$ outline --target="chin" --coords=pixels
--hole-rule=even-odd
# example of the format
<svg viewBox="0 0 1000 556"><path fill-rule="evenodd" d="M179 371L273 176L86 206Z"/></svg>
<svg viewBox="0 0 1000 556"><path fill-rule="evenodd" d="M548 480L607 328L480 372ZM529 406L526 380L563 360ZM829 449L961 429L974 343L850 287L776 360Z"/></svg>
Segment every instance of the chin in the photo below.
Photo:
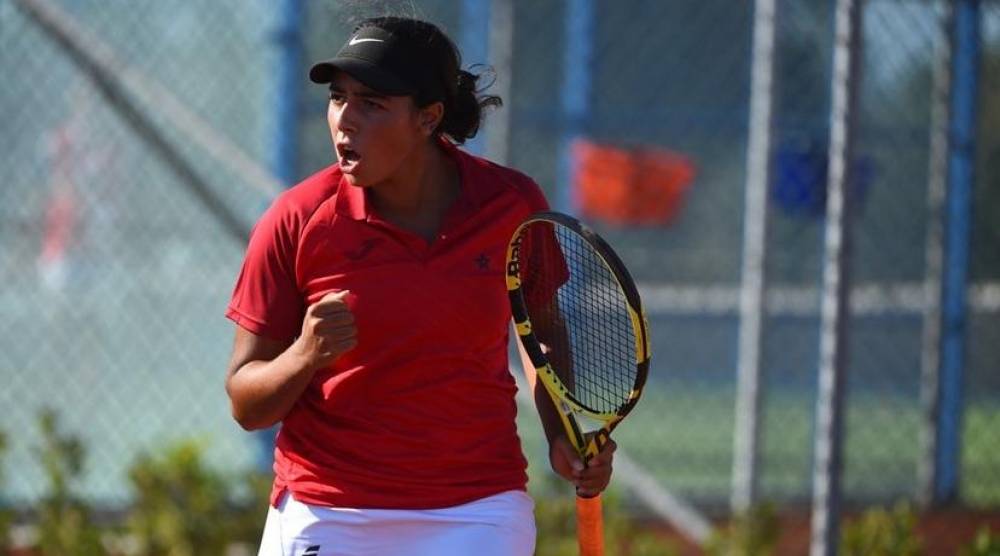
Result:
<svg viewBox="0 0 1000 556"><path fill-rule="evenodd" d="M357 176L353 174L346 174L345 172L344 176L350 185L364 188L369 184L364 179Z"/></svg>

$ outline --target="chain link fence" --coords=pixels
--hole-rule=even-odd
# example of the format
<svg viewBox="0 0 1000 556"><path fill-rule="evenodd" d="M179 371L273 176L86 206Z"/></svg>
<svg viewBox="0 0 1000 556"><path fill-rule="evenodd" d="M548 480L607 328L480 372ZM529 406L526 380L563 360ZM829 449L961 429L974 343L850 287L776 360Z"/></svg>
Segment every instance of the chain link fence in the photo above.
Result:
<svg viewBox="0 0 1000 556"><path fill-rule="evenodd" d="M106 504L124 504L128 493L126 470L138 451L152 451L171 439L194 436L211 445L215 460L228 466L248 466L251 440L230 420L223 384L231 327L221 316L244 251L178 175L177 169L136 128L122 102L104 95L99 85L75 64L70 54L13 2L0 2L3 31L0 64L8 76L0 90L5 121L2 137L6 178L0 192L0 311L3 315L0 367L4 412L0 425L10 438L4 499L20 504L42 496L45 483L33 450L38 438L36 418L42 406L55 409L90 448L84 482L86 494ZM118 79L133 71L139 80L186 107L255 159L266 160L269 103L267 83L270 15L264 3L196 4L65 2L59 8L96 53L112 54ZM122 87L126 97L153 126L249 225L269 199L245 185L246 180L207 155L161 104L139 96L136 88Z"/></svg>
<svg viewBox="0 0 1000 556"><path fill-rule="evenodd" d="M2 502L26 506L43 494L42 472L33 461L36 414L45 405L59 411L90 448L85 493L103 505L128 503L126 469L134 456L176 438L201 437L215 463L234 469L256 466L265 439L244 433L232 422L222 384L233 327L222 315L245 248L240 239L278 188L265 174L276 151L277 67L289 37L281 31L280 3L231 1L177 2L0 1L0 67L8 77L0 88L4 120L0 138L6 180L0 190L0 388L0 428L10 437ZM694 178L675 202L677 215L662 225L622 225L591 219L629 265L648 305L654 356L648 395L615 436L643 469L670 491L710 513L728 509L733 461L738 317L754 3L631 0L623 3L544 0L511 3L510 74L496 77L511 93L491 121L509 124L505 161L537 179L556 208L574 210L572 181L564 163L573 139L628 150L652 148L673 153L692 165ZM943 2L872 0L864 4L857 159L851 163L859 206L854 227L845 485L847 499L858 505L919 497L923 416L921 384L933 121L935 56L943 40ZM832 2L778 1L763 370L759 497L795 507L810 498L833 27ZM959 502L996 509L1000 499L1000 243L1000 1L981 2L982 57L971 252ZM326 92L305 79L308 62L330 56L346 39L355 19L387 11L435 20L469 53L466 64L491 63L500 55L483 47L484 37L469 30L471 2L439 0L415 2L305 2L300 32L303 45L294 173L301 178L333 161L325 119ZM569 33L582 5L589 9L582 113L568 76L576 50ZM79 44L60 43L24 6L54 6ZM534 466L541 462L540 436L530 411L522 411L521 425ZM80 50L106 61L112 86L73 60ZM192 182L205 184L214 204Z"/></svg>

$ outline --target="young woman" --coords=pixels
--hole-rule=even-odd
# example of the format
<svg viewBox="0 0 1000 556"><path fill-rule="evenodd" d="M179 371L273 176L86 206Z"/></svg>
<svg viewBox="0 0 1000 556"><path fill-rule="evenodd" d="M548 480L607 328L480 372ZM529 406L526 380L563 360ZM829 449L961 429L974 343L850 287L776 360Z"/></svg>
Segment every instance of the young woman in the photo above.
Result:
<svg viewBox="0 0 1000 556"><path fill-rule="evenodd" d="M524 175L462 152L456 146L477 133L483 107L500 103L498 97L477 97L476 76L461 70L456 46L435 25L417 20L387 17L363 21L335 58L312 66L310 79L330 86L329 126L338 161L281 195L256 224L227 314L238 325L226 385L235 419L248 431L282 423L275 451L275 479L260 555L528 555L534 552L533 504L526 493L526 465L515 426L515 383L509 372L507 352L510 315L503 275L506 242L521 219L548 206L538 186ZM551 467L585 495L601 492L610 480L613 442L584 469L564 433L550 401L540 385L535 399L549 441Z"/></svg>

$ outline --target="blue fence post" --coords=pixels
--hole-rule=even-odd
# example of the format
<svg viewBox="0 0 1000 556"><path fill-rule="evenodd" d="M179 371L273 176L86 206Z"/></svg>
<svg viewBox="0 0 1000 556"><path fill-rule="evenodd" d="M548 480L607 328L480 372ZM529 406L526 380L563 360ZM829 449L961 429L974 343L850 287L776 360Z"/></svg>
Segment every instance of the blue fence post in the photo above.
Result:
<svg viewBox="0 0 1000 556"><path fill-rule="evenodd" d="M962 401L962 388L966 355L967 314L966 301L971 229L972 194L974 181L976 123L976 111L980 57L980 0L957 0L954 14L954 55L952 64L953 86L952 90L948 179L946 205L945 258L942 293L942 329L940 395L937 429L937 475L934 488L935 502L939 504L955 501L959 495Z"/></svg>
<svg viewBox="0 0 1000 556"><path fill-rule="evenodd" d="M276 5L275 24L272 39L277 55L276 80L273 93L274 124L270 131L272 146L270 165L271 172L286 187L292 186L298 180L297 153L300 117L299 108L300 90L304 76L300 65L303 55L303 39L302 34L303 0L283 0ZM258 432L259 446L257 466L260 470L270 470L272 463L274 444L279 426L275 426Z"/></svg>
<svg viewBox="0 0 1000 556"><path fill-rule="evenodd" d="M555 197L554 209L575 214L576 209L572 194L573 166L571 148L573 141L584 133L586 121L590 109L592 80L594 21L594 0L568 0L566 8L566 23L562 81L560 99L562 114L562 138L560 148L560 164L557 182L558 191Z"/></svg>
<svg viewBox="0 0 1000 556"><path fill-rule="evenodd" d="M474 64L488 64L490 55L489 48L490 26L490 0L463 0L461 15L460 49L463 58L462 62L465 69ZM464 148L471 153L482 156L485 152L485 143L484 134L481 130L476 136L465 143Z"/></svg>
<svg viewBox="0 0 1000 556"><path fill-rule="evenodd" d="M286 186L293 185L297 178L297 156L300 90L304 75L300 66L303 53L303 42L301 26L303 11L303 0L283 0L277 6L276 25L273 35L274 46L278 54L273 102L275 122L272 134L272 152L271 169L274 175Z"/></svg>

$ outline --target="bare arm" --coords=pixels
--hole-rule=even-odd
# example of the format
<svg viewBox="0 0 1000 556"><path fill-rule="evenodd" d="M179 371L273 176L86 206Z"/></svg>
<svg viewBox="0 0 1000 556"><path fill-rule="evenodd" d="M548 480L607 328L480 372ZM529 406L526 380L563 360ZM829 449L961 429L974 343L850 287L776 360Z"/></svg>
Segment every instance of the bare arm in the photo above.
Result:
<svg viewBox="0 0 1000 556"><path fill-rule="evenodd" d="M230 399L233 418L246 430L267 428L281 421L297 401L317 370L332 363L336 358L353 347L356 342L353 318L343 299L347 292L339 292L328 295L308 308L303 323L302 334L293 341L280 341L258 336L240 327L236 328L235 339L226 379L226 390Z"/></svg>
<svg viewBox="0 0 1000 556"><path fill-rule="evenodd" d="M519 339L517 345L526 379L533 396L534 402L548 442L552 444L555 437L566 434L560 418L551 398L544 386L538 381L537 372L530 360Z"/></svg>
<svg viewBox="0 0 1000 556"><path fill-rule="evenodd" d="M551 397L545 387L538 379L537 373L519 339L517 345L528 384L532 391L535 403L549 446L550 465L556 473L576 486L577 493L582 496L593 496L606 489L611 477L613 454L616 449L616 443L610 439L598 455L590 460L589 465L585 467L568 437L560 416ZM537 311L532 322L537 337L553 367L567 386L572 388L572 375L570 366L568 334L557 310L551 311Z"/></svg>
<svg viewBox="0 0 1000 556"><path fill-rule="evenodd" d="M553 307L533 312L532 326L546 356L565 384L572 389L572 372L564 372L569 369L570 364L566 348L553 350L553 346L569 346L568 336L564 324ZM556 437L566 433L557 410L551 397L543 385L538 381L537 372L519 339L517 344L526 378L532 393L547 440L551 444Z"/></svg>

